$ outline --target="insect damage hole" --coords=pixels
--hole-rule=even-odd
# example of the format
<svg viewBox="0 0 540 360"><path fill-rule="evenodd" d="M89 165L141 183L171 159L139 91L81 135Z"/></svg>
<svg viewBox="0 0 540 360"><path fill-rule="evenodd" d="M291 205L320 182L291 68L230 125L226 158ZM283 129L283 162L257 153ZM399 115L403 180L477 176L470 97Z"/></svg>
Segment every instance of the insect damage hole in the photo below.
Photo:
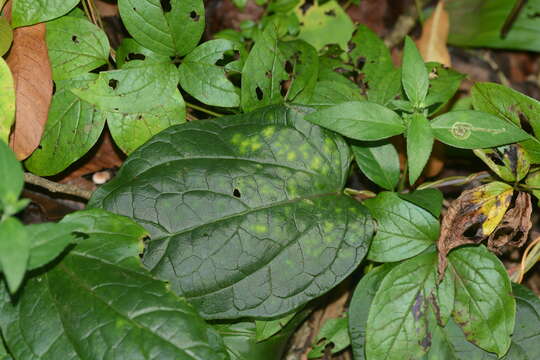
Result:
<svg viewBox="0 0 540 360"><path fill-rule="evenodd" d="M171 5L170 0L160 0L160 4L162 9L165 13L170 12L172 8Z"/></svg>
<svg viewBox="0 0 540 360"><path fill-rule="evenodd" d="M256 96L259 101L262 100L264 95L262 89L260 87L256 87L255 92L256 92Z"/></svg>
<svg viewBox="0 0 540 360"><path fill-rule="evenodd" d="M118 84L118 80L114 79L110 79L108 83L108 86L112 88L114 91L117 88Z"/></svg>
<svg viewBox="0 0 540 360"><path fill-rule="evenodd" d="M236 187L233 191L233 196L237 198L241 198L241 194L239 190Z"/></svg>
<svg viewBox="0 0 540 360"><path fill-rule="evenodd" d="M134 60L145 60L146 56L142 54L138 53L130 53L126 56L125 61L128 62Z"/></svg>
<svg viewBox="0 0 540 360"><path fill-rule="evenodd" d="M77 39L79 38L75 35L74 34L71 38L72 42L76 44L78 44L81 42Z"/></svg>
<svg viewBox="0 0 540 360"><path fill-rule="evenodd" d="M199 21L200 17L200 15L195 11L191 11L190 14L190 18L194 21Z"/></svg>

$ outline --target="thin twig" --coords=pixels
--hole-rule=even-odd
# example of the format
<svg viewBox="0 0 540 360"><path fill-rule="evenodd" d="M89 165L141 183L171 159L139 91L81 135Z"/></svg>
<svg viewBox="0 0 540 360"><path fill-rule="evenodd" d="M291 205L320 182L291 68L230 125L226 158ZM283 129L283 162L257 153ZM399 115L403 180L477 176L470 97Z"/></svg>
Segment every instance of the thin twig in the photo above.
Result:
<svg viewBox="0 0 540 360"><path fill-rule="evenodd" d="M419 16L419 12L417 11L417 7L422 8L427 1L425 0L414 1L414 3L404 14L400 15L392 31L385 39L385 43L387 47L391 48L397 45L402 42L405 37L414 27Z"/></svg>
<svg viewBox="0 0 540 360"><path fill-rule="evenodd" d="M26 183L38 186L43 188L51 192L56 193L60 193L75 196L87 200L89 200L92 194L92 191L85 190L73 185L67 184L63 184L57 183L30 173L26 172L24 175L24 179Z"/></svg>
<svg viewBox="0 0 540 360"><path fill-rule="evenodd" d="M191 108L205 113L213 116L218 117L224 116L224 114L221 114L205 108L188 102L185 102L186 106L190 107Z"/></svg>
<svg viewBox="0 0 540 360"><path fill-rule="evenodd" d="M430 188L438 188L448 186L461 186L476 180L482 180L492 177L489 173L485 171L481 171L483 172L474 173L468 176L457 176L445 178L436 181L423 183L422 185L418 186L417 190L420 190Z"/></svg>

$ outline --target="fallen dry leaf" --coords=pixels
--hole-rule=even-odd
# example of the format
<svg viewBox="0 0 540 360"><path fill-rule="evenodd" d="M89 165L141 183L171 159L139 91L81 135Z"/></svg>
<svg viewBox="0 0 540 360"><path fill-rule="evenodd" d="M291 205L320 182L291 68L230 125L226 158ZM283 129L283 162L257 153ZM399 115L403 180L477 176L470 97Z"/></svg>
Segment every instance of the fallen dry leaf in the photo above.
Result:
<svg viewBox="0 0 540 360"><path fill-rule="evenodd" d="M451 59L446 45L449 31L449 17L444 7L445 0L440 0L431 16L425 21L420 39L417 41L417 45L422 56L426 62L435 61L449 67L451 66Z"/></svg>
<svg viewBox="0 0 540 360"><path fill-rule="evenodd" d="M16 117L14 130L11 136L10 143L19 160L25 159L36 149L39 144L47 118L53 90L52 73L45 39L46 29L45 24L40 23L35 25L18 28L14 30L14 38L12 47L8 57L7 62L12 72L16 90Z"/></svg>
<svg viewBox="0 0 540 360"><path fill-rule="evenodd" d="M471 189L465 191L455 200L450 205L441 225L441 231L437 245L439 253L439 274L442 279L447 263L447 255L453 249L461 245L479 243L488 237L497 229L504 217L511 203L513 195L513 188L505 183L497 182L493 182ZM501 237L502 231L492 242ZM523 200L520 200L519 206L523 206ZM516 200L516 208L518 205Z"/></svg>

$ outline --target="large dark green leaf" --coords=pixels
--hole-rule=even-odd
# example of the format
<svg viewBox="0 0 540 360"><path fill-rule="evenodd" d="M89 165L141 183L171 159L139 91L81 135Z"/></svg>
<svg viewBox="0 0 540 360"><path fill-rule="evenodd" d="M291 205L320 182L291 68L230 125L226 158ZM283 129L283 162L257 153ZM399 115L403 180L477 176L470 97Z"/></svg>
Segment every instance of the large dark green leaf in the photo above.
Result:
<svg viewBox="0 0 540 360"><path fill-rule="evenodd" d="M492 147L524 140L531 138L528 134L515 125L490 114L478 111L470 110L461 110L457 111L452 111L439 116L430 122L435 138L449 145L460 148L470 149Z"/></svg>
<svg viewBox="0 0 540 360"><path fill-rule="evenodd" d="M373 240L369 251L368 258L373 261L384 262L399 261L416 255L435 243L439 234L439 223L437 219L427 211L420 207L408 201L401 199L396 193L382 192L375 198L366 200L364 203L370 210L373 216L378 222L377 232Z"/></svg>
<svg viewBox="0 0 540 360"><path fill-rule="evenodd" d="M350 304L348 313L349 317L349 329L353 354L355 360L365 360L365 349L366 327L370 308L374 297L383 279L397 263L387 263L374 269L362 277L355 290Z"/></svg>
<svg viewBox="0 0 540 360"><path fill-rule="evenodd" d="M103 208L132 217L147 228L152 236L144 260L154 274L169 281L172 289L188 299L208 318L236 318L244 316L275 317L289 312L329 290L353 271L365 255L373 230L372 220L364 206L341 194L348 172L350 154L347 145L341 137L302 120L305 109L275 106L262 109L252 113L171 127L153 138L128 158L116 178L94 193L90 206Z"/></svg>
<svg viewBox="0 0 540 360"><path fill-rule="evenodd" d="M151 50L164 55L185 55L195 48L200 39L205 27L205 12L203 0L172 0L168 1L152 0L119 0L118 5L123 24L136 41Z"/></svg>
<svg viewBox="0 0 540 360"><path fill-rule="evenodd" d="M73 78L84 74L102 65L107 63L109 52L109 44L106 33L98 27L87 20L69 16L66 16L48 23L46 36L48 52L52 67L53 75L53 80L61 80Z"/></svg>
<svg viewBox="0 0 540 360"><path fill-rule="evenodd" d="M405 130L402 120L396 113L381 105L365 101L352 101L329 107L308 115L306 119L314 123L339 133L344 136L358 140L379 140L400 134Z"/></svg>
<svg viewBox="0 0 540 360"><path fill-rule="evenodd" d="M510 345L510 336L513 332L516 306L512 293L511 283L503 265L498 258L482 246L461 248L451 252L448 258L449 262L449 268L446 276L451 276L454 280L456 291L455 296L455 306L452 316L463 330L467 339L485 350L493 352L501 356L506 353Z"/></svg>
<svg viewBox="0 0 540 360"><path fill-rule="evenodd" d="M96 80L97 75L89 73L76 79L56 81L56 90L49 109L48 118L41 140L40 145L25 162L27 169L36 174L43 176L54 175L62 171L89 151L96 142L101 134L105 125L106 113L97 109L89 103L82 100L71 92L72 88L84 87Z"/></svg>
<svg viewBox="0 0 540 360"><path fill-rule="evenodd" d="M13 300L4 291L0 291L0 325L8 348L16 360L57 359L188 359L193 360L228 359L224 346L218 334L200 318L192 306L169 291L166 283L154 279L141 263L139 255L143 247L142 238L145 234L144 229L129 219L96 209L72 214L65 218L62 223L79 223L89 236L79 243L74 249L49 271L40 273L29 279L17 299Z"/></svg>

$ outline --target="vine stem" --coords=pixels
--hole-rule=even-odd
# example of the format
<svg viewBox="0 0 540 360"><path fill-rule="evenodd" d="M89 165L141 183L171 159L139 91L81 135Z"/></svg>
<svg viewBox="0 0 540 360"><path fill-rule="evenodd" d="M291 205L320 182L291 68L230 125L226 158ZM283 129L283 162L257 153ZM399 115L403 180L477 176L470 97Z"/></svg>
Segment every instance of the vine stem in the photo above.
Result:
<svg viewBox="0 0 540 360"><path fill-rule="evenodd" d="M438 180L432 182L428 182L424 183L417 187L417 190L420 190L430 188L436 188L448 186L458 186L466 184L471 182L475 180L482 180L492 177L489 173L485 171L481 171L483 172L474 173L468 176L459 176L449 177Z"/></svg>
<svg viewBox="0 0 540 360"><path fill-rule="evenodd" d="M224 115L202 107L188 102L185 102L186 106L190 107L191 108L205 113L216 117L220 117L224 116Z"/></svg>
<svg viewBox="0 0 540 360"><path fill-rule="evenodd" d="M24 172L24 181L29 184L38 186L47 190L54 193L60 193L75 196L87 200L89 200L92 194L92 191L82 189L74 185L57 183L49 180L27 172Z"/></svg>

